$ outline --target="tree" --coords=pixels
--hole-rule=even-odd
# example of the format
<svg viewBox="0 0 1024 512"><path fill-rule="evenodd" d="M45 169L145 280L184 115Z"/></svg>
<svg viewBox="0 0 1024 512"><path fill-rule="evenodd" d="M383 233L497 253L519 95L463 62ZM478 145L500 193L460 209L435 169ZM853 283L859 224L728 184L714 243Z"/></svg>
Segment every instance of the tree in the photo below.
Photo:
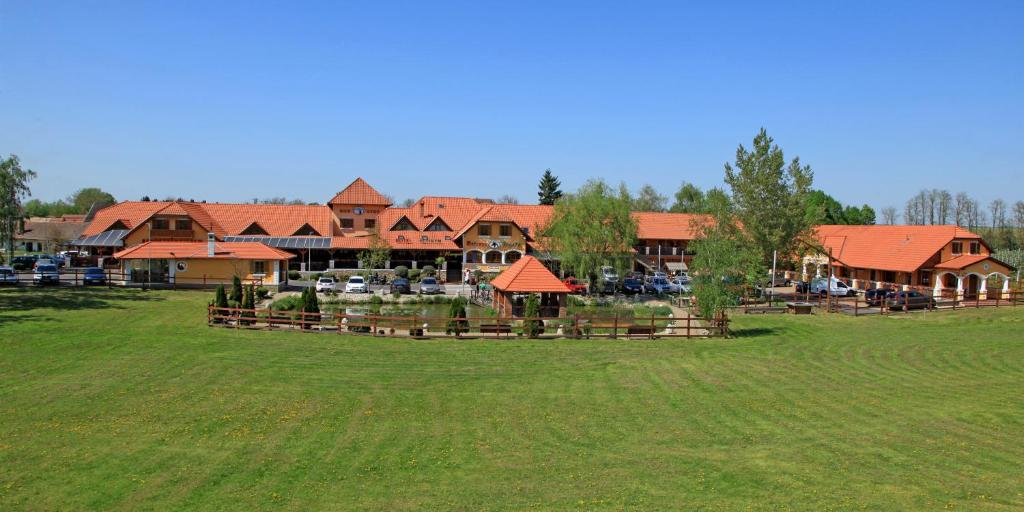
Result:
<svg viewBox="0 0 1024 512"><path fill-rule="evenodd" d="M996 229L1001 229L1005 228L1007 224L1006 219L1006 203L1001 199L996 199L989 203L989 208L991 216L991 226Z"/></svg>
<svg viewBox="0 0 1024 512"><path fill-rule="evenodd" d="M882 209L882 214L883 224L890 225L896 224L898 215L896 208L891 206L887 206Z"/></svg>
<svg viewBox="0 0 1024 512"><path fill-rule="evenodd" d="M680 186L679 190L674 195L675 201L669 211L676 213L705 213L705 195L701 189L695 185L684 181Z"/></svg>
<svg viewBox="0 0 1024 512"><path fill-rule="evenodd" d="M227 296L223 284L219 284L216 290L215 297L213 305L217 308L229 308ZM216 312L217 317L226 313L222 310ZM214 319L214 323L222 323L222 319Z"/></svg>
<svg viewBox="0 0 1024 512"><path fill-rule="evenodd" d="M375 229L370 235L369 245L367 249L358 253L357 258L360 264L363 269L379 269L384 267L386 263L390 258L392 249L387 240L380 236Z"/></svg>
<svg viewBox="0 0 1024 512"><path fill-rule="evenodd" d="M860 207L860 220L859 224L866 225L872 225L876 224L876 211L870 206L865 204ZM853 224L852 222L849 224Z"/></svg>
<svg viewBox="0 0 1024 512"><path fill-rule="evenodd" d="M251 318L255 316L254 311L255 305L253 285L249 285L244 288L240 307L243 311L239 314L240 318ZM249 320L240 320L243 325L250 325L253 323Z"/></svg>
<svg viewBox="0 0 1024 512"><path fill-rule="evenodd" d="M311 314L309 315L303 315L302 324L304 328L308 328L314 323L319 323L315 320L311 320L317 315L320 314L320 308L317 294L314 288L308 287L304 289L301 301L301 311L305 314Z"/></svg>
<svg viewBox="0 0 1024 512"><path fill-rule="evenodd" d="M396 277L403 278L409 278L409 268L403 265L395 266L394 272Z"/></svg>
<svg viewBox="0 0 1024 512"><path fill-rule="evenodd" d="M467 319L466 308L467 302L465 298L461 296L457 296L451 301L449 309L449 320L446 326L446 333L458 335L468 332L469 327L469 323Z"/></svg>
<svg viewBox="0 0 1024 512"><path fill-rule="evenodd" d="M6 249L8 263L13 257L13 240L20 224L24 218L22 200L31 195L28 183L36 177L36 173L29 169L22 169L19 158L15 155L11 155L7 158L0 160L0 240Z"/></svg>
<svg viewBox="0 0 1024 512"><path fill-rule="evenodd" d="M561 184L557 177L553 174L550 168L545 170L540 181L538 194L539 204L546 205L554 205L563 195L560 186Z"/></svg>
<svg viewBox="0 0 1024 512"><path fill-rule="evenodd" d="M527 319L523 323L523 330L525 335L530 338L537 338L542 332L543 321L539 320L540 312L540 302L537 293L530 293L527 298L526 302L524 315Z"/></svg>
<svg viewBox="0 0 1024 512"><path fill-rule="evenodd" d="M956 194L954 201L954 221L956 225L963 227L967 226L969 223L969 213L971 200L967 194L962 192Z"/></svg>
<svg viewBox="0 0 1024 512"><path fill-rule="evenodd" d="M236 305L241 303L243 298L242 296L243 294L242 285L239 277L235 275L232 280L232 288L230 293L229 298L232 303Z"/></svg>
<svg viewBox="0 0 1024 512"><path fill-rule="evenodd" d="M953 211L953 197L948 190L938 190L937 207L937 223L944 225L949 224Z"/></svg>
<svg viewBox="0 0 1024 512"><path fill-rule="evenodd" d="M802 165L796 156L787 167L783 153L763 127L753 141L753 148L749 152L741 143L736 152L735 166L725 163L725 180L731 189L737 219L741 222L746 234L759 250L762 262L770 263L774 250L783 255L797 254L804 239L808 237L812 226L806 215L806 198L813 181L813 173L810 166Z"/></svg>
<svg viewBox="0 0 1024 512"><path fill-rule="evenodd" d="M629 199L617 193L602 180L591 180L584 184L576 193L567 195L556 203L551 221L541 235L552 252L557 255L563 269L569 270L579 277L588 276L596 283L599 267L606 265L614 266L621 273L626 269L632 258L632 249L637 239L637 225L630 212L631 206Z"/></svg>
<svg viewBox="0 0 1024 512"><path fill-rule="evenodd" d="M407 198L401 202L401 207L404 208L410 208L416 204L416 200L411 198Z"/></svg>
<svg viewBox="0 0 1024 512"><path fill-rule="evenodd" d="M641 188L636 197L632 198L632 211L657 212L663 212L666 208L667 198L657 192L655 188L648 184L644 184Z"/></svg>
<svg viewBox="0 0 1024 512"><path fill-rule="evenodd" d="M842 204L831 196L823 191L819 190L811 190L806 197L806 210L810 224L849 224L845 220L844 212Z"/></svg>
<svg viewBox="0 0 1024 512"><path fill-rule="evenodd" d="M497 204L504 204L517 205L519 204L519 200L513 196L509 194L505 194L498 198L496 201Z"/></svg>
<svg viewBox="0 0 1024 512"><path fill-rule="evenodd" d="M95 204L97 208L111 205L116 203L114 196L95 187L85 188L80 189L69 197L68 201L74 208L77 213L87 213Z"/></svg>
<svg viewBox="0 0 1024 512"><path fill-rule="evenodd" d="M766 268L761 261L760 247L740 230L735 216L728 201L722 201L722 196L716 196L708 207L712 215L713 221L694 219L694 227L699 235L690 245L695 253L690 268L696 305L699 315L706 320L713 320L727 308L737 304L744 286L764 274L762 270Z"/></svg>

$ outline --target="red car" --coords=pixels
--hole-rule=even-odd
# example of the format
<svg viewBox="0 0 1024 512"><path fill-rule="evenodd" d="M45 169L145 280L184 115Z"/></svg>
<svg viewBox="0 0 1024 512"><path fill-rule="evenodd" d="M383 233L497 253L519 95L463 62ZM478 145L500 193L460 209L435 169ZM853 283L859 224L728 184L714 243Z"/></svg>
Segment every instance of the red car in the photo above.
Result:
<svg viewBox="0 0 1024 512"><path fill-rule="evenodd" d="M571 278L567 278L562 282L570 289L570 293L575 294L585 294L587 291L587 285L580 281L575 278L569 277Z"/></svg>

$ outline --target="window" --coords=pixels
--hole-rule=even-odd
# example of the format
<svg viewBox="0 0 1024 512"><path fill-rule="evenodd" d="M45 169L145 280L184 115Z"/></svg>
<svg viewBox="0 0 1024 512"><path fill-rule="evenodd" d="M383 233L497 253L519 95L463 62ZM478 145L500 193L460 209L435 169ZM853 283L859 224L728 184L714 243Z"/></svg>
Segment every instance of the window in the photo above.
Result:
<svg viewBox="0 0 1024 512"><path fill-rule="evenodd" d="M876 274L876 270L872 269L871 271L870 269L870 280L873 281L877 281Z"/></svg>
<svg viewBox="0 0 1024 512"><path fill-rule="evenodd" d="M499 226L499 235L502 237L510 237L511 235L511 226L507 224L503 224Z"/></svg>
<svg viewBox="0 0 1024 512"><path fill-rule="evenodd" d="M164 230L169 229L169 221L166 219L154 219L152 222L152 229L157 229Z"/></svg>
<svg viewBox="0 0 1024 512"><path fill-rule="evenodd" d="M375 219L365 219L364 222L364 228L367 229L375 229L376 225L376 223Z"/></svg>
<svg viewBox="0 0 1024 512"><path fill-rule="evenodd" d="M956 255L961 254L963 253L962 248L962 242L953 242L952 245L952 253Z"/></svg>
<svg viewBox="0 0 1024 512"><path fill-rule="evenodd" d="M349 218L342 218L340 219L341 227L345 229L350 229L354 228L354 223L353 219Z"/></svg>
<svg viewBox="0 0 1024 512"><path fill-rule="evenodd" d="M502 263L502 253L499 251L488 251L485 256L485 260L484 263L493 264L497 264Z"/></svg>
<svg viewBox="0 0 1024 512"><path fill-rule="evenodd" d="M479 251L467 251L466 254L466 263L482 263L482 258L483 254Z"/></svg>
<svg viewBox="0 0 1024 512"><path fill-rule="evenodd" d="M970 242L969 249L970 254L975 255L980 254L980 243L978 242Z"/></svg>
<svg viewBox="0 0 1024 512"><path fill-rule="evenodd" d="M192 228L190 219L179 219L175 221L175 230L191 230Z"/></svg>
<svg viewBox="0 0 1024 512"><path fill-rule="evenodd" d="M887 271L882 271L882 282L893 283L896 281L896 276L895 272Z"/></svg>
<svg viewBox="0 0 1024 512"><path fill-rule="evenodd" d="M294 232L292 236L320 236L320 234L315 230L307 223Z"/></svg>
<svg viewBox="0 0 1024 512"><path fill-rule="evenodd" d="M478 224L478 236L491 236L491 226L488 224Z"/></svg>
<svg viewBox="0 0 1024 512"><path fill-rule="evenodd" d="M252 263L252 274L266 274L266 261L257 261L253 260Z"/></svg>
<svg viewBox="0 0 1024 512"><path fill-rule="evenodd" d="M417 231L417 229L411 222L408 218L403 217L397 221L391 229L393 231Z"/></svg>
<svg viewBox="0 0 1024 512"><path fill-rule="evenodd" d="M268 234L258 223L254 222L241 232L241 235L266 235Z"/></svg>
<svg viewBox="0 0 1024 512"><path fill-rule="evenodd" d="M515 251L511 251L506 253L505 257L506 263L511 264L516 262L521 258L521 253Z"/></svg>
<svg viewBox="0 0 1024 512"><path fill-rule="evenodd" d="M931 273L928 271L920 271L920 281L921 285L926 286L930 286L931 282Z"/></svg>
<svg viewBox="0 0 1024 512"><path fill-rule="evenodd" d="M451 231L450 227L440 218L438 217L426 227L425 231Z"/></svg>

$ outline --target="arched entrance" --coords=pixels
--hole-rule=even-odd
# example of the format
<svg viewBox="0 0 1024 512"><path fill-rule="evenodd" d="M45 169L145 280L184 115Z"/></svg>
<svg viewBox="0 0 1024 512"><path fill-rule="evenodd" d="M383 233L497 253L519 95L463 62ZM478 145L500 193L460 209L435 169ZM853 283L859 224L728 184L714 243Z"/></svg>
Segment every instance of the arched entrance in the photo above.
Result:
<svg viewBox="0 0 1024 512"><path fill-rule="evenodd" d="M981 280L977 274L969 274L964 281L964 298L973 300L977 298L978 296Z"/></svg>

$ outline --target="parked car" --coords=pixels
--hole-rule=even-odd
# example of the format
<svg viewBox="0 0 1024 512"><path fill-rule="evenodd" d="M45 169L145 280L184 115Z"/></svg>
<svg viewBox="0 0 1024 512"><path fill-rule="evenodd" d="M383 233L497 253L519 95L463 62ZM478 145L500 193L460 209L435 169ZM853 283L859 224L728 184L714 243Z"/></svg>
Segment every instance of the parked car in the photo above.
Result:
<svg viewBox="0 0 1024 512"><path fill-rule="evenodd" d="M670 293L683 294L687 294L692 292L689 282L689 280L681 277L676 277L668 281L670 289Z"/></svg>
<svg viewBox="0 0 1024 512"><path fill-rule="evenodd" d="M49 265L58 266L53 260L46 256L42 256L35 260L33 266L33 270L37 269L40 265Z"/></svg>
<svg viewBox="0 0 1024 512"><path fill-rule="evenodd" d="M798 280L793 283L794 287L795 293L801 294L805 294L809 293L809 283L806 281Z"/></svg>
<svg viewBox="0 0 1024 512"><path fill-rule="evenodd" d="M817 278L811 281L809 293L824 295L829 294L835 296L849 296L856 295L856 292L845 283L834 277L830 278Z"/></svg>
<svg viewBox="0 0 1024 512"><path fill-rule="evenodd" d="M575 294L585 294L587 291L587 285L573 277L569 277L562 281L570 289L570 293Z"/></svg>
<svg viewBox="0 0 1024 512"><path fill-rule="evenodd" d="M351 276L348 280L345 286L345 293L368 293L369 289L367 284L362 276Z"/></svg>
<svg viewBox="0 0 1024 512"><path fill-rule="evenodd" d="M614 295L616 292L616 283L612 281L608 281L600 280L596 290L597 293L603 295Z"/></svg>
<svg viewBox="0 0 1024 512"><path fill-rule="evenodd" d="M315 288L316 292L335 292L336 288L337 282L334 277L328 276L322 276L316 281Z"/></svg>
<svg viewBox="0 0 1024 512"><path fill-rule="evenodd" d="M648 279L661 278L668 279L668 277L667 273L659 271L654 271L656 272L652 272L649 276Z"/></svg>
<svg viewBox="0 0 1024 512"><path fill-rule="evenodd" d="M766 285L772 287L787 287L791 285L792 281L783 274L776 274L773 279L770 275L766 281Z"/></svg>
<svg viewBox="0 0 1024 512"><path fill-rule="evenodd" d="M663 294L671 292L671 286L668 280L664 277L653 277L646 285L646 287L649 292L655 294Z"/></svg>
<svg viewBox="0 0 1024 512"><path fill-rule="evenodd" d="M402 294L411 294L411 286L409 280L405 278L397 278L391 281L389 293L393 294L397 293Z"/></svg>
<svg viewBox="0 0 1024 512"><path fill-rule="evenodd" d="M15 270L10 266L0 266L0 285L9 284L18 284L18 277Z"/></svg>
<svg viewBox="0 0 1024 512"><path fill-rule="evenodd" d="M439 282L438 282L436 278L428 277L422 279L420 283L419 292L421 294L439 294L444 293Z"/></svg>
<svg viewBox="0 0 1024 512"><path fill-rule="evenodd" d="M17 256L11 259L11 266L16 270L34 270L35 263L38 258L37 256L30 255L26 256Z"/></svg>
<svg viewBox="0 0 1024 512"><path fill-rule="evenodd" d="M890 309L924 309L934 307L935 303L934 299L930 296L925 295L917 291L901 291L897 292L890 292L887 296L888 304Z"/></svg>
<svg viewBox="0 0 1024 512"><path fill-rule="evenodd" d="M56 265L50 264L37 265L33 275L33 283L37 285L50 284L59 284L60 278L60 274Z"/></svg>
<svg viewBox="0 0 1024 512"><path fill-rule="evenodd" d="M622 292L625 294L635 295L644 293L645 289L645 285L641 280L633 278L628 278L623 280L622 285Z"/></svg>
<svg viewBox="0 0 1024 512"><path fill-rule="evenodd" d="M864 291L865 301L868 306L880 306L884 300L893 290L885 288L877 288Z"/></svg>
<svg viewBox="0 0 1024 512"><path fill-rule="evenodd" d="M102 285L106 284L106 279L107 277L105 271L99 267L89 267L84 270L82 281L84 285Z"/></svg>
<svg viewBox="0 0 1024 512"><path fill-rule="evenodd" d="M609 266L602 266L600 269L601 278L605 281L617 283L619 279L618 275L614 268Z"/></svg>

